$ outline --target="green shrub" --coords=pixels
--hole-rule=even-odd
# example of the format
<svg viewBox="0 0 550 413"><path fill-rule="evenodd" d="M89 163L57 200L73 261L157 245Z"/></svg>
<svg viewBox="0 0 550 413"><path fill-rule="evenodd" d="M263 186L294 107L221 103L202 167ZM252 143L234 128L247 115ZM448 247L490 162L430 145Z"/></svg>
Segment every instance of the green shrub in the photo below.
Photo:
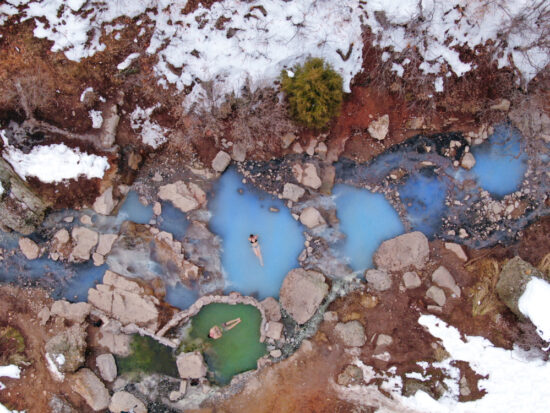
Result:
<svg viewBox="0 0 550 413"><path fill-rule="evenodd" d="M320 58L312 58L303 65L296 65L293 69L293 77L289 76L287 69L281 72L282 88L287 97L291 115L294 119L308 127L318 129L324 127L335 116L339 114L342 101L342 77Z"/></svg>

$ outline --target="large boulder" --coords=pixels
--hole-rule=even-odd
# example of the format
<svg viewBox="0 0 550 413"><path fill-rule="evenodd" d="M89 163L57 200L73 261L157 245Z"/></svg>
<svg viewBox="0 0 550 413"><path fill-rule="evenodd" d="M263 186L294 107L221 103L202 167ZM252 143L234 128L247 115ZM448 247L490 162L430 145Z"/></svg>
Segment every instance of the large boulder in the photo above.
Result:
<svg viewBox="0 0 550 413"><path fill-rule="evenodd" d="M216 155L212 162L212 168L217 172L223 172L227 168L231 161L231 156L227 153L223 151L219 151Z"/></svg>
<svg viewBox="0 0 550 413"><path fill-rule="evenodd" d="M318 210L313 207L306 207L301 213L299 217L301 223L305 226L311 229L326 224L326 222Z"/></svg>
<svg viewBox="0 0 550 413"><path fill-rule="evenodd" d="M195 352L185 353L180 353L177 358L176 361L178 372L182 379L198 379L203 377L207 374L207 370L202 354L196 350Z"/></svg>
<svg viewBox="0 0 550 413"><path fill-rule="evenodd" d="M72 388L75 392L82 396L88 405L95 411L100 411L105 409L109 406L110 398L109 393L105 386L97 376L92 371L87 368L83 368L74 374Z"/></svg>
<svg viewBox="0 0 550 413"><path fill-rule="evenodd" d="M346 346L359 347L363 346L366 342L366 338L364 326L357 320L353 320L345 323L340 323L336 324L335 329L336 334L342 341Z"/></svg>
<svg viewBox="0 0 550 413"><path fill-rule="evenodd" d="M263 300L260 303L263 308L265 312L266 317L268 321L280 321L281 317L280 307L279 303L274 297L268 297Z"/></svg>
<svg viewBox="0 0 550 413"><path fill-rule="evenodd" d="M383 242L373 256L374 263L379 269L383 269L387 271L399 271L412 266L418 269L422 269L427 261L429 256L429 247L428 240L424 234L418 231L401 235L395 238Z"/></svg>
<svg viewBox="0 0 550 413"><path fill-rule="evenodd" d="M113 394L111 401L109 405L109 409L111 413L124 413L128 412L139 413L147 413L147 409L144 403L136 397L130 393L125 391L118 391Z"/></svg>
<svg viewBox="0 0 550 413"><path fill-rule="evenodd" d="M72 237L76 244L73 249L70 256L70 261L75 262L79 262L86 261L90 259L92 249L95 247L98 242L99 238L99 234L94 231L84 227L75 227L72 231Z"/></svg>
<svg viewBox="0 0 550 413"><path fill-rule="evenodd" d="M110 317L120 321L124 325L132 323L155 331L158 326L158 321L159 313L157 306L159 303L156 297L146 294L142 287L137 283L127 279L111 271L106 270L103 280L103 284L99 284L94 288L89 289L88 294L88 302L93 306L107 314Z"/></svg>
<svg viewBox="0 0 550 413"><path fill-rule="evenodd" d="M87 347L86 338L86 333L83 327L79 325L75 325L65 330L48 340L45 346L46 357L51 367L61 373L70 373L75 371L85 362L85 352Z"/></svg>
<svg viewBox="0 0 550 413"><path fill-rule="evenodd" d="M58 316L70 321L78 323L82 323L86 318L89 314L91 309L91 305L85 302L71 303L65 300L60 300L54 302L49 313L53 316Z"/></svg>
<svg viewBox="0 0 550 413"><path fill-rule="evenodd" d="M370 269L365 272L365 278L367 282L369 287L377 291L381 292L390 289L392 284L392 280L390 276L385 270Z"/></svg>
<svg viewBox="0 0 550 413"><path fill-rule="evenodd" d="M305 189L299 186L292 183L285 183L284 187L283 188L282 198L292 200L293 202L297 202L305 193Z"/></svg>
<svg viewBox="0 0 550 413"><path fill-rule="evenodd" d="M96 359L96 365L103 380L108 381L106 382L111 382L115 380L117 376L117 368L114 357L111 353L99 355Z"/></svg>
<svg viewBox="0 0 550 413"><path fill-rule="evenodd" d="M96 199L93 205L93 208L96 213L104 215L109 215L114 208L115 204L113 197L113 187L111 186L100 195Z"/></svg>
<svg viewBox="0 0 550 413"><path fill-rule="evenodd" d="M207 200L205 192L197 185L193 183L186 184L184 181L178 181L174 183L161 186L159 189L158 195L161 200L166 200L171 201L174 206L185 213L206 205Z"/></svg>
<svg viewBox="0 0 550 413"><path fill-rule="evenodd" d="M102 255L105 256L110 252L112 247L118 236L117 234L100 234L99 237L99 241L96 250L97 253Z"/></svg>
<svg viewBox="0 0 550 413"><path fill-rule="evenodd" d="M389 115L385 114L376 120L371 122L368 127L368 131L371 136L375 139L379 141L384 140L389 130Z"/></svg>
<svg viewBox="0 0 550 413"><path fill-rule="evenodd" d="M318 272L299 268L290 271L286 276L283 282L280 292L280 304L291 317L299 324L304 324L314 315L322 301L328 293L328 287L324 275Z"/></svg>
<svg viewBox="0 0 550 413"><path fill-rule="evenodd" d="M23 254L27 259L32 260L37 259L40 254L40 248L35 242L28 238L22 237L19 240L19 246Z"/></svg>
<svg viewBox="0 0 550 413"><path fill-rule="evenodd" d="M526 286L533 276L550 282L550 279L544 274L527 262L517 256L507 262L502 269L496 287L496 291L499 297L510 310L520 318L525 318L518 306L518 301L525 291Z"/></svg>

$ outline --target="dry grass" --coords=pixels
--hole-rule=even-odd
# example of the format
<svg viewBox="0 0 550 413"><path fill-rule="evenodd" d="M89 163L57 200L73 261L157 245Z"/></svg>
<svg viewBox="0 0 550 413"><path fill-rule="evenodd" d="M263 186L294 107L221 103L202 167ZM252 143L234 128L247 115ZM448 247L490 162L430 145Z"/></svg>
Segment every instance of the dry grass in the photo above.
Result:
<svg viewBox="0 0 550 413"><path fill-rule="evenodd" d="M479 280L469 289L469 294L472 299L472 314L474 317L481 316L491 313L499 313L504 306L499 299L495 290L502 267L505 263L500 262L493 258L482 257L479 259L471 261L464 267Z"/></svg>

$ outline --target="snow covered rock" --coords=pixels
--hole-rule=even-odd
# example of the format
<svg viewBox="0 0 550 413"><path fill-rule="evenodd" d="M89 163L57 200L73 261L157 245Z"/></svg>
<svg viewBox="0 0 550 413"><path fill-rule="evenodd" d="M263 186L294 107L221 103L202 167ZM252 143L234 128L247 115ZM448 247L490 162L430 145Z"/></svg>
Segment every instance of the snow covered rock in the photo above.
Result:
<svg viewBox="0 0 550 413"><path fill-rule="evenodd" d="M371 136L375 139L379 141L384 140L389 130L389 115L385 114L376 120L371 122L368 127L368 131Z"/></svg>
<svg viewBox="0 0 550 413"><path fill-rule="evenodd" d="M35 242L28 238L23 237L19 239L19 246L21 250L21 251L26 258L30 260L33 260L38 258L40 254L40 248Z"/></svg>
<svg viewBox="0 0 550 413"><path fill-rule="evenodd" d="M177 358L176 362L179 375L183 379L198 379L203 377L206 375L207 369L203 357L201 353L197 351L189 353L180 353Z"/></svg>
<svg viewBox="0 0 550 413"><path fill-rule="evenodd" d="M212 168L216 171L221 173L222 172L227 168L231 161L231 156L227 153L223 151L219 151L216 155L212 162Z"/></svg>
<svg viewBox="0 0 550 413"><path fill-rule="evenodd" d="M340 323L336 324L334 331L346 346L357 347L363 346L366 342L366 338L364 326L357 320L353 320L345 323Z"/></svg>
<svg viewBox="0 0 550 413"><path fill-rule="evenodd" d="M392 239L383 242L373 256L373 260L375 264L379 269L383 269L387 271L397 271L405 269L412 266L418 269L422 269L427 261L429 256L429 249L428 240L424 234L418 231L401 235Z"/></svg>
<svg viewBox="0 0 550 413"><path fill-rule="evenodd" d="M319 272L298 268L290 271L286 276L280 290L280 304L291 317L299 324L303 324L309 320L315 313L323 300L328 293L328 285L326 284L324 275Z"/></svg>
<svg viewBox="0 0 550 413"><path fill-rule="evenodd" d="M109 393L105 386L97 376L92 371L87 368L83 368L76 373L73 377L72 389L79 394L94 411L100 411L105 409L109 406L110 398Z"/></svg>
<svg viewBox="0 0 550 413"><path fill-rule="evenodd" d="M46 356L48 363L53 365L58 372L63 373L70 373L76 371L85 361L85 352L87 347L86 338L86 332L82 326L78 325L74 325L53 337L46 343L45 348Z"/></svg>
<svg viewBox="0 0 550 413"><path fill-rule="evenodd" d="M502 269L496 287L496 291L499 297L510 310L519 317L523 319L524 315L519 309L518 304L520 298L525 292L527 284L535 277L546 281L550 281L544 274L527 262L517 256L507 262Z"/></svg>

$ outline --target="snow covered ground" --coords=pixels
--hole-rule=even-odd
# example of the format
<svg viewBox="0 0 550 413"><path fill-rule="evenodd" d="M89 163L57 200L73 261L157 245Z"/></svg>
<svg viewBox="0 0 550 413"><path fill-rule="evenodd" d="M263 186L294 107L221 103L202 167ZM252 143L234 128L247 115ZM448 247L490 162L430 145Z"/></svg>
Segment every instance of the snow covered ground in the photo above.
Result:
<svg viewBox="0 0 550 413"><path fill-rule="evenodd" d="M550 341L550 284L542 279L535 277L533 277L527 284L524 292L518 302L518 309L527 317L528 317L537 328L537 332L542 339L546 341Z"/></svg>
<svg viewBox="0 0 550 413"><path fill-rule="evenodd" d="M70 148L63 144L56 144L44 146L35 146L29 153L25 153L9 144L4 131L0 131L0 136L4 143L3 158L8 161L15 171L21 178L25 179L30 176L37 177L41 182L48 183L58 183L70 179L77 179L81 176L88 178L102 178L105 172L109 167L108 158L93 154L83 153L79 150Z"/></svg>
<svg viewBox="0 0 550 413"><path fill-rule="evenodd" d="M492 39L502 52L498 59L499 66L515 65L526 82L532 79L538 71L550 62L549 51L536 45L541 28L543 13L548 13L550 6L542 0L453 1L433 0L341 0L278 0L252 1L226 0L212 5L210 9L200 7L188 15L181 14L187 0L119 0L115 1L57 0L7 0L7 4L0 6L0 25L18 10L13 6L20 6L20 20L35 19L35 36L53 41L52 51L63 51L69 59L78 61L104 49L106 45L101 42L102 28L106 32L123 29L124 24L113 26L108 23L122 16L132 18L145 14L149 17L153 34L146 52L157 55L158 61L154 69L161 85L174 84L179 91L192 84L196 84L186 101L187 108L196 102L219 103L226 93L234 92L238 95L245 84L253 88L274 82L283 67L291 67L310 56L323 57L343 76L345 91L349 91L351 79L362 69L362 23L366 24L376 36L376 45L386 49L394 71L400 76L411 61L402 57L401 53L414 48L424 59L419 68L427 74L443 74L445 65L459 77L472 69L475 63L462 62L455 47L483 45ZM118 67L126 69L138 56L133 52ZM440 92L444 86L443 77L437 77L435 87ZM136 24L145 25L144 20L138 20Z"/></svg>
<svg viewBox="0 0 550 413"><path fill-rule="evenodd" d="M20 368L15 365L8 365L6 366L0 366L0 377L7 377L15 379L20 379ZM18 413L18 412L10 410L0 403L0 413ZM0 382L0 390L5 389L5 385Z"/></svg>

